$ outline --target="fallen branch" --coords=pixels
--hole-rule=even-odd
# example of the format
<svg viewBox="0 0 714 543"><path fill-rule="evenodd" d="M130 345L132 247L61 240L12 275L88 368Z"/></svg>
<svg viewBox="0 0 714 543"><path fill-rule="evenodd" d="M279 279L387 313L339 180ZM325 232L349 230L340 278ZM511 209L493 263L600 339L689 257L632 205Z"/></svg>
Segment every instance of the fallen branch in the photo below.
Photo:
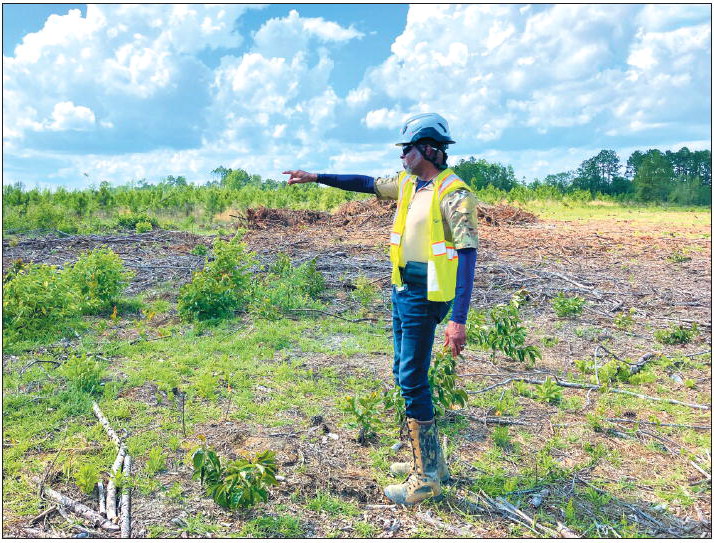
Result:
<svg viewBox="0 0 714 543"><path fill-rule="evenodd" d="M368 318L354 319L348 319L336 314L321 310L308 308L294 308L292 309L288 309L288 311L294 311L313 312L322 314L334 317L348 322L355 323L367 321L371 322L375 322L379 319Z"/></svg>
<svg viewBox="0 0 714 543"><path fill-rule="evenodd" d="M398 508L396 504L367 504L363 507L368 510L377 510L394 509Z"/></svg>
<svg viewBox="0 0 714 543"><path fill-rule="evenodd" d="M111 439L121 448L122 444L121 440L116 432L114 431L105 415L103 413L96 402L93 402L93 410L95 414Z"/></svg>
<svg viewBox="0 0 714 543"><path fill-rule="evenodd" d="M498 387L506 385L516 380L521 380L517 378L510 378L506 380L476 391L472 391L468 393L474 395L483 393Z"/></svg>
<svg viewBox="0 0 714 543"><path fill-rule="evenodd" d="M471 420L476 422L480 422L484 424L491 424L512 425L529 426L533 426L533 424L516 419L512 419L507 417L498 417L492 416L478 417L473 415L465 414L466 417Z"/></svg>
<svg viewBox="0 0 714 543"><path fill-rule="evenodd" d="M657 426L680 428L683 428L701 430L711 430L711 426L697 425L690 425L667 423L656 423L634 419L608 418L603 419L610 422L626 423L639 424L658 427Z"/></svg>
<svg viewBox="0 0 714 543"><path fill-rule="evenodd" d="M120 529L118 525L104 518L97 512L81 503L74 500L48 487L44 487L44 495L48 498L63 506L68 508L78 515L92 522L94 527L99 527L108 531L119 531Z"/></svg>
<svg viewBox="0 0 714 543"><path fill-rule="evenodd" d="M576 475L575 479L602 494L609 496L614 501L632 510L636 515L640 516L667 533L676 537L680 535L664 525L656 519L642 510L627 502L618 498L610 493L592 484Z"/></svg>
<svg viewBox="0 0 714 543"><path fill-rule="evenodd" d="M597 355L597 351L600 349L604 351L611 356L617 360L621 362L625 362L625 360L624 360L608 349L602 345L598 344L595 351L595 358Z"/></svg>
<svg viewBox="0 0 714 543"><path fill-rule="evenodd" d="M559 532L538 523L533 519L501 497L493 498L488 495L482 490L480 490L478 496L492 511L498 513L507 518L518 523L539 534L551 537L557 537Z"/></svg>
<svg viewBox="0 0 714 543"><path fill-rule="evenodd" d="M638 361L633 364L629 364L630 375L634 375L638 373L644 367L646 363L655 358L655 354L651 353L646 353L639 358Z"/></svg>
<svg viewBox="0 0 714 543"><path fill-rule="evenodd" d="M121 468L126 454L126 449L123 443L120 447L118 454L112 467L109 481L107 485L106 500L106 508L107 518L113 522L117 520L116 499L116 487L114 478Z"/></svg>
<svg viewBox="0 0 714 543"><path fill-rule="evenodd" d="M139 341L154 341L169 338L173 336L169 333L168 335L162 336L158 336L153 338L149 338L145 339L140 337L133 340L128 343L131 345L141 342Z"/></svg>
<svg viewBox="0 0 714 543"><path fill-rule="evenodd" d="M30 520L29 524L32 525L42 520L47 516L56 511L57 511L57 507L56 506L52 506L41 513L32 519Z"/></svg>
<svg viewBox="0 0 714 543"><path fill-rule="evenodd" d="M697 409L710 410L711 406L689 403L667 398L654 397L625 390L589 384L564 381L553 375L557 384L562 387L590 390L603 390L616 393L630 395L644 399L654 401L659 401L688 407ZM542 380L529 378L514 378L496 385L501 386L512 381L520 381L532 384L541 385L546 381ZM479 394L479 391L474 392Z"/></svg>
<svg viewBox="0 0 714 543"><path fill-rule="evenodd" d="M122 488L121 505L121 538L131 538L131 515L130 511L131 503L130 486L128 483L128 478L130 477L132 460L130 455L126 454L124 459L123 472L123 477L125 482Z"/></svg>
<svg viewBox="0 0 714 543"><path fill-rule="evenodd" d="M99 513L106 517L106 505L105 490L103 482L100 477L100 479L97 484L98 491Z"/></svg>
<svg viewBox="0 0 714 543"><path fill-rule="evenodd" d="M695 461L690 460L690 464L700 473L710 480L711 480L711 474L707 473L703 468L694 462Z"/></svg>
<svg viewBox="0 0 714 543"><path fill-rule="evenodd" d="M125 262L126 266L130 268L145 269L162 269L160 268L171 269L194 270L194 268L189 266L180 266L158 265L138 265Z"/></svg>
<svg viewBox="0 0 714 543"><path fill-rule="evenodd" d="M691 358L698 356L709 354L713 351L709 350L707 351L703 351L695 353L689 354L684 354L679 356L681 356Z"/></svg>
<svg viewBox="0 0 714 543"><path fill-rule="evenodd" d="M56 367L60 366L61 362L56 361L52 360L34 360L25 365L19 372L21 376L25 371L31 367L36 364L43 363L47 363L52 364Z"/></svg>

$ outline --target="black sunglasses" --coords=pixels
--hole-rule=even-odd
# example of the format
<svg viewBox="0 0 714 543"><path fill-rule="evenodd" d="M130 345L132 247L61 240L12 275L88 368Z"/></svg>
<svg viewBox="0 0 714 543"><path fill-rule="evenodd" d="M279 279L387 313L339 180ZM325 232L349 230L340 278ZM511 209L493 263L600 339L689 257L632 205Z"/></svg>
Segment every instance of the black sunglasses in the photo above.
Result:
<svg viewBox="0 0 714 543"><path fill-rule="evenodd" d="M415 147L415 144L405 144L407 145L402 146L402 154L403 156L407 154L411 151L411 149Z"/></svg>

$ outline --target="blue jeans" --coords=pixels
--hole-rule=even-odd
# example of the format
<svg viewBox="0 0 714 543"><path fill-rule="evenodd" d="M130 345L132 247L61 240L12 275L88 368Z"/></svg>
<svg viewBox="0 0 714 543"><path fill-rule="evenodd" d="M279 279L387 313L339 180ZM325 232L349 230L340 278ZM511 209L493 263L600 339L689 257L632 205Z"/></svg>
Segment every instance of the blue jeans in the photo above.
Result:
<svg viewBox="0 0 714 543"><path fill-rule="evenodd" d="M428 374L436 326L446 317L452 302L433 302L428 300L424 265L422 277L422 268L409 262L403 274L404 285L400 288L392 286L392 309L394 344L394 358L393 371L396 385L400 387L405 403L407 416L422 421L431 420L434 415L430 386L428 380Z"/></svg>

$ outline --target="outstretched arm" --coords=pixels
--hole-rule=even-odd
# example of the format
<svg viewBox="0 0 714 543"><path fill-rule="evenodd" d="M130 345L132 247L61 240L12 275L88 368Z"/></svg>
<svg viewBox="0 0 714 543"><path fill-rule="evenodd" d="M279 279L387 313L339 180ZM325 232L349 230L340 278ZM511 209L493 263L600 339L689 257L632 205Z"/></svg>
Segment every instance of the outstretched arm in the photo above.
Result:
<svg viewBox="0 0 714 543"><path fill-rule="evenodd" d="M367 193L375 193L374 184L374 178L362 175L315 174L299 170L289 170L282 173L289 175L288 184L316 182L344 190Z"/></svg>

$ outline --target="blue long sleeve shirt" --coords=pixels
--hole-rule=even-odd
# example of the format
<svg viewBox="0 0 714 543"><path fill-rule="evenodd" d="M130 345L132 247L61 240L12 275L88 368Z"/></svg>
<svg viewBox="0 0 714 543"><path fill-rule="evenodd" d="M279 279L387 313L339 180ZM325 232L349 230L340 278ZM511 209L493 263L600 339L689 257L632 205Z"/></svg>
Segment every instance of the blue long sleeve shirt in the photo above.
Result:
<svg viewBox="0 0 714 543"><path fill-rule="evenodd" d="M455 296L453 304L451 320L457 323L464 324L466 323L473 286L477 256L477 248L457 249L458 257L457 275ZM365 193L375 193L374 186L374 178L367 176L359 175L318 174L317 182L340 189ZM416 191L425 185L428 181L417 180Z"/></svg>

